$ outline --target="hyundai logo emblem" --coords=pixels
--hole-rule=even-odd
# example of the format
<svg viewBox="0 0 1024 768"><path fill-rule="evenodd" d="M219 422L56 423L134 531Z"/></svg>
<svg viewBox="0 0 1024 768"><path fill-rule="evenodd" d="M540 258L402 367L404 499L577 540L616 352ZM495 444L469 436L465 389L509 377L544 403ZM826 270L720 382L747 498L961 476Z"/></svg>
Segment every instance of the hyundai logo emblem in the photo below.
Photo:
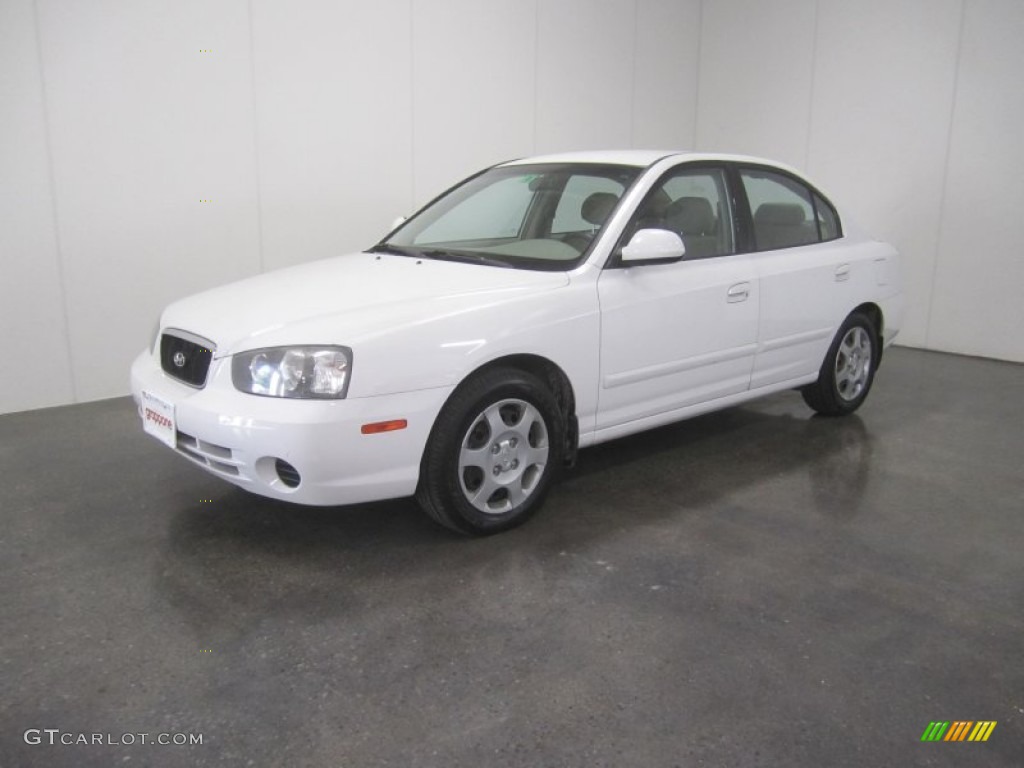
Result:
<svg viewBox="0 0 1024 768"><path fill-rule="evenodd" d="M181 368L185 366L186 362L186 357L184 353L180 351L176 351L172 359L175 367Z"/></svg>

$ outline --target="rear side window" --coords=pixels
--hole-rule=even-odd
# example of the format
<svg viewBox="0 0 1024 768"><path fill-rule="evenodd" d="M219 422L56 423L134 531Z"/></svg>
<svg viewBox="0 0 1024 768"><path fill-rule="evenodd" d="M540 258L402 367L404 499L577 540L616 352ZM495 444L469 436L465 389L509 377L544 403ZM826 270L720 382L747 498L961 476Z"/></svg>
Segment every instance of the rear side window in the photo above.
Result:
<svg viewBox="0 0 1024 768"><path fill-rule="evenodd" d="M813 197L819 229L822 241L826 241L836 239L841 235L839 227L838 217L833 207L819 195L815 194Z"/></svg>
<svg viewBox="0 0 1024 768"><path fill-rule="evenodd" d="M838 217L831 205L801 182L787 175L759 169L744 169L740 173L751 211L756 249L761 251L795 247L833 239L839 237Z"/></svg>

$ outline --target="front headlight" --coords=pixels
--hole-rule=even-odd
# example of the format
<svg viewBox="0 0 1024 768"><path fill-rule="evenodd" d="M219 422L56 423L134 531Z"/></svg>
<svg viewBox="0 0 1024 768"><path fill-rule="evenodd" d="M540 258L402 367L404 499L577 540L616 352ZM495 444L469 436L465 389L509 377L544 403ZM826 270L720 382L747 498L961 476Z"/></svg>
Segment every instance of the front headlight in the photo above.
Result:
<svg viewBox="0 0 1024 768"><path fill-rule="evenodd" d="M340 399L346 396L350 375L352 353L349 348L334 346L301 346L262 349L236 354L232 360L232 379L235 387L242 392L275 397L325 399Z"/></svg>

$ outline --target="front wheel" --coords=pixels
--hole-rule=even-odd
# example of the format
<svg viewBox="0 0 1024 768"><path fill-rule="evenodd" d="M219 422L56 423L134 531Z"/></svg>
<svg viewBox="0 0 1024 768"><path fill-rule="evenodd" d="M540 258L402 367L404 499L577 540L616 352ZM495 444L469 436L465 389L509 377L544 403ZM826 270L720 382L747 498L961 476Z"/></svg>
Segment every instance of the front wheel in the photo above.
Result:
<svg viewBox="0 0 1024 768"><path fill-rule="evenodd" d="M480 374L459 387L442 409L425 449L416 497L419 504L436 522L462 533L483 535L502 531L525 522L539 507L562 462L565 422L553 395L543 382L528 372L509 368L495 368Z"/></svg>
<svg viewBox="0 0 1024 768"><path fill-rule="evenodd" d="M864 402L872 385L880 351L878 332L872 319L862 312L853 312L840 328L828 351L816 382L803 388L801 392L806 403L821 415L834 416L846 415L853 412Z"/></svg>

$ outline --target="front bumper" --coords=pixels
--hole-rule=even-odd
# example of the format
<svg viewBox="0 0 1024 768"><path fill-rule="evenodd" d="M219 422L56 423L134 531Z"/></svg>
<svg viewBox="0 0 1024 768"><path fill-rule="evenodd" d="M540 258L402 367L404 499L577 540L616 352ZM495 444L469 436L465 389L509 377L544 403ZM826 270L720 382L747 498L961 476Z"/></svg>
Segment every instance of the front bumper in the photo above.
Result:
<svg viewBox="0 0 1024 768"><path fill-rule="evenodd" d="M343 505L412 495L418 482L420 462L431 427L450 390L441 388L366 398L335 400L299 400L256 396L236 391L231 383L230 358L212 361L205 389L195 389L166 375L148 349L135 360L131 369L131 390L138 406L144 391L174 405L175 451L215 475L255 493L307 505ZM406 429L367 435L360 433L364 424L404 418L409 423ZM276 470L278 458L295 467L301 479L296 488L287 486Z"/></svg>

